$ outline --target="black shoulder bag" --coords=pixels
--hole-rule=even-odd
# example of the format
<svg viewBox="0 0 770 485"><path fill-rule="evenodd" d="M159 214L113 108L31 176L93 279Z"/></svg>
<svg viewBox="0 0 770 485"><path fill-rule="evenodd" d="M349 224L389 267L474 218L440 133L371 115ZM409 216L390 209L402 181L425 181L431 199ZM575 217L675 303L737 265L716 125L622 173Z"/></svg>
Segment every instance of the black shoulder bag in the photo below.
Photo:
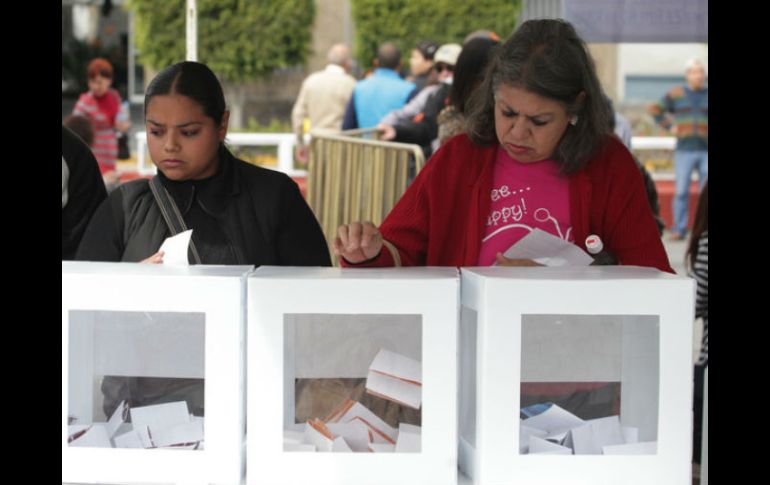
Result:
<svg viewBox="0 0 770 485"><path fill-rule="evenodd" d="M173 236L185 231L188 229L177 206L170 195L162 184L157 174L150 180L149 184L154 197L157 204L170 231ZM197 251L196 247L192 238L190 240L190 247L195 264L201 264L201 260Z"/></svg>

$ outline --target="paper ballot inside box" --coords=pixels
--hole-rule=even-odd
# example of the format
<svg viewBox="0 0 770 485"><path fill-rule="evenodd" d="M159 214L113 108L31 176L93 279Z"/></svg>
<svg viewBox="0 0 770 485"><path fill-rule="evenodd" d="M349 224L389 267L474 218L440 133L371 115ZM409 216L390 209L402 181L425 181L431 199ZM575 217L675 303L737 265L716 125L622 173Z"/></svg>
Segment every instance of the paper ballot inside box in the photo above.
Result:
<svg viewBox="0 0 770 485"><path fill-rule="evenodd" d="M369 368L370 371L399 379L417 385L421 385L422 381L422 369L421 362L399 354L383 349L381 349L375 357Z"/></svg>
<svg viewBox="0 0 770 485"><path fill-rule="evenodd" d="M596 419L584 420L554 404L550 404L545 411L520 422L519 444L520 454L537 454L541 453L585 455L618 454L643 454L656 452L656 442L638 443L638 428L621 425L620 417L616 415Z"/></svg>
<svg viewBox="0 0 770 485"><path fill-rule="evenodd" d="M397 438L398 430L388 424L363 405L353 400L346 399L324 420L330 427L332 423L355 424L361 424L365 425L372 436L372 441L376 441L379 438L390 444L395 444Z"/></svg>
<svg viewBox="0 0 770 485"><path fill-rule="evenodd" d="M367 392L371 394L418 410L421 406L422 386L422 367L421 362L381 348L369 368L366 385Z"/></svg>

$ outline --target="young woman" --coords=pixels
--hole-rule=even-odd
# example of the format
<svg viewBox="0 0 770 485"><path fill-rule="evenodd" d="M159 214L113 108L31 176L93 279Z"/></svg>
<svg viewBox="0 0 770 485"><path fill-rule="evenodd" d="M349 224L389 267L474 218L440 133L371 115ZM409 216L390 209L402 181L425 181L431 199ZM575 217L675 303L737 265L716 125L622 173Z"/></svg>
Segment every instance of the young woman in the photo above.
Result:
<svg viewBox="0 0 770 485"><path fill-rule="evenodd" d="M195 62L180 62L161 71L148 86L145 99L145 114L149 151L158 173L154 181L138 180L121 185L101 205L91 220L77 252L78 260L163 263L163 253L158 249L171 232L159 206L164 196L156 197L150 185L158 182L156 193L165 194L176 207L187 228L193 229L192 240L197 250L187 252L191 262L232 265L241 264L256 265L330 266L330 259L327 244L315 217L302 197L296 184L285 174L255 166L235 158L224 145L229 117L220 83L209 67ZM203 411L203 381L195 379L135 378L108 376L103 380L104 410L108 417L122 399L132 406L140 406L177 399L186 399L191 412L200 415Z"/></svg>
<svg viewBox="0 0 770 485"><path fill-rule="evenodd" d="M298 265L321 266L330 264L328 249L317 221L301 195L296 184L285 174L253 165L235 158L224 145L229 117L221 86L213 72L205 65L193 62L180 62L161 71L148 87L145 99L145 114L149 152L158 172L157 177L178 208L187 227L193 229L192 239L204 264ZM86 232L78 252L78 259L97 261L139 261L162 262L162 254L157 250L170 233L147 180L137 180L123 185L108 198L96 212Z"/></svg>

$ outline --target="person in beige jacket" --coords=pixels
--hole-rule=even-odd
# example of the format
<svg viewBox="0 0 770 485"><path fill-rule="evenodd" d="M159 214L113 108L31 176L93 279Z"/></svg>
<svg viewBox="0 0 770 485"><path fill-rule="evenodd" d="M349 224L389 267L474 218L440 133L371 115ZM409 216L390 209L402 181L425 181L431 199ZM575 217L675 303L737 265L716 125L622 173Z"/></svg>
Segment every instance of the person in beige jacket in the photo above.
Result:
<svg viewBox="0 0 770 485"><path fill-rule="evenodd" d="M308 149L304 143L303 130L305 118L309 118L310 128L317 129L340 130L346 106L351 96L356 83L355 79L348 74L351 67L351 62L348 47L343 44L335 44L329 50L327 56L329 63L323 70L314 73L304 80L301 87L292 111L292 128L297 137L297 142L295 153L297 159L301 164L306 164L308 159Z"/></svg>

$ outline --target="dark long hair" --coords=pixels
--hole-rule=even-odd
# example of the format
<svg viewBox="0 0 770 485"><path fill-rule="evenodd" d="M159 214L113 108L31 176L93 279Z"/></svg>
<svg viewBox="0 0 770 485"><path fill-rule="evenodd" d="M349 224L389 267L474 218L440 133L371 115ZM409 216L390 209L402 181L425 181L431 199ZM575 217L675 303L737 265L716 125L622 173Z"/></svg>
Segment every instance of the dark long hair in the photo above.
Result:
<svg viewBox="0 0 770 485"><path fill-rule="evenodd" d="M563 104L569 117L578 116L576 125L569 125L551 156L561 167L562 173L569 174L580 170L598 152L609 136L609 121L603 93L593 62L584 43L570 23L559 19L537 19L524 22L503 45L499 47L487 69L484 82L472 95L468 108L468 134L475 143L482 145L491 145L497 142L494 119L494 94L501 85L514 86ZM581 102L580 94L586 93Z"/></svg>
<svg viewBox="0 0 770 485"><path fill-rule="evenodd" d="M184 61L172 65L162 70L149 84L146 91L144 108L145 114L150 101L155 96L173 94L183 95L192 99L202 107L205 115L213 119L218 127L221 123L226 107L223 91L220 83L213 71L204 64L190 61Z"/></svg>
<svg viewBox="0 0 770 485"><path fill-rule="evenodd" d="M453 79L449 94L449 102L460 114L465 114L467 103L474 89L480 85L484 78L484 72L495 49L500 42L489 38L482 38L478 37L470 40L464 45L455 65Z"/></svg>
<svg viewBox="0 0 770 485"><path fill-rule="evenodd" d="M700 236L708 230L708 180L706 180L698 200L697 207L694 218L693 226L686 254L686 261L688 264L688 268L693 268L698 248Z"/></svg>

